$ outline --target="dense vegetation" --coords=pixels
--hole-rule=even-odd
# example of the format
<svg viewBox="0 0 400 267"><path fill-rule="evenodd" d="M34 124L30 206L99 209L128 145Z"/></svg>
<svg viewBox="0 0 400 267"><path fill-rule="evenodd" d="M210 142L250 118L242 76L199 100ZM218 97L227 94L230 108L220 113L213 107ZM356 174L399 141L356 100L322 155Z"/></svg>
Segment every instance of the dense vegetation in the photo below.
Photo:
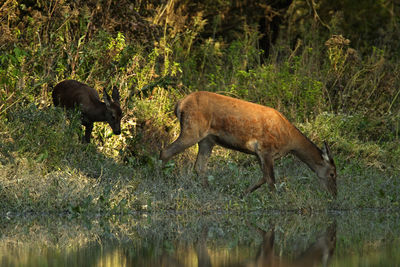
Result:
<svg viewBox="0 0 400 267"><path fill-rule="evenodd" d="M300 210L305 213L321 209L345 209L364 208L397 209L399 205L400 111L400 6L393 1L317 1L311 0L275 1L197 1L180 0L160 1L30 1L6 0L0 8L0 212L88 212L123 213L135 210L238 210L271 209ZM242 154L216 148L209 166L210 189L205 189L192 171L196 147L177 157L163 170L158 159L160 149L175 139L180 130L172 110L176 100L196 90L214 91L276 108L284 114L316 144L321 145L324 140L331 144L338 170L338 198L334 201L321 188L315 175L297 159L289 157L276 164L277 193L272 194L264 187L243 200L238 198L241 192L261 175L256 159ZM92 143L85 146L78 141L81 130L78 114L69 118L63 110L52 106L51 91L53 86L64 79L74 79L84 82L98 90L115 86L119 87L124 115L121 136L113 136L109 126L102 123L95 124Z"/></svg>

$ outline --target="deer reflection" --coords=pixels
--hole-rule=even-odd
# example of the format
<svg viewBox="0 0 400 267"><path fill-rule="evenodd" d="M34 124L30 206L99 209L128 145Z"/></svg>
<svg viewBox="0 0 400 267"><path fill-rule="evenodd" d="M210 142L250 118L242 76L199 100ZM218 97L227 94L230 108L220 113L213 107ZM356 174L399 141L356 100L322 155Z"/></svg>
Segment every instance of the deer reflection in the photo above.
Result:
<svg viewBox="0 0 400 267"><path fill-rule="evenodd" d="M202 226L197 238L193 243L176 243L173 250L167 250L161 247L152 247L150 254L146 251L132 253L131 249L126 250L126 266L144 266L181 267L185 266L196 267L215 267L219 266L240 267L302 267L327 266L336 246L336 223L332 223L307 249L296 257L287 257L280 255L275 250L275 230L273 226L269 231L265 231L258 227L252 226L262 237L262 242L254 259L249 259L243 258L244 254L240 255L234 253L230 255L223 253L218 255L218 251L213 251L208 245L209 228L206 224ZM245 247L246 254L251 248ZM251 251L248 255L253 255Z"/></svg>
<svg viewBox="0 0 400 267"><path fill-rule="evenodd" d="M332 223L322 235L305 251L296 258L294 259L286 259L275 254L274 247L275 232L273 228L267 232L259 228L256 230L263 236L263 240L255 260L242 265L247 267L256 266L260 267L264 266L275 267L298 267L327 266L329 260L333 254L336 244L336 223Z"/></svg>

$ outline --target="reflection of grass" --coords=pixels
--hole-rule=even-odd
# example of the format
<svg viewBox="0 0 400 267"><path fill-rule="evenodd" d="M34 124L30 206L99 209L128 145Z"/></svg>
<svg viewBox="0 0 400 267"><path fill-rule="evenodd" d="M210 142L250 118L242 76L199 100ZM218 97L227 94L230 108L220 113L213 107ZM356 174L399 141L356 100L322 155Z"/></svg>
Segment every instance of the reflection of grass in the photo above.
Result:
<svg viewBox="0 0 400 267"><path fill-rule="evenodd" d="M360 261L360 255L371 262L375 259L383 259L382 255L391 255L396 258L399 250L392 245L397 244L400 233L399 214L392 214L373 212L316 213L306 216L291 212L229 213L221 212L200 215L196 212L190 213L184 212L142 213L126 216L84 216L80 217L43 215L38 216L0 217L0 258L7 263L23 266L31 265L35 262L45 262L49 259L58 264L69 262L80 265L94 264L100 260L110 260L116 257L128 262L141 263L144 257L158 263L167 254L169 259L191 261L197 257L199 247L206 246L214 261L236 260L242 262L247 262L255 258L263 240L258 229L268 231L275 228L275 255L290 259L298 258L332 223L336 223L336 245L331 263L335 266L346 266L340 264ZM384 254L373 254L381 249Z"/></svg>
<svg viewBox="0 0 400 267"><path fill-rule="evenodd" d="M399 237L400 226L399 222L400 216L399 212L391 212L389 213L372 210L365 212L353 212L345 213L341 216L342 220L338 226L337 249L332 260L332 266L396 266L400 261L400 255L399 246L400 242Z"/></svg>

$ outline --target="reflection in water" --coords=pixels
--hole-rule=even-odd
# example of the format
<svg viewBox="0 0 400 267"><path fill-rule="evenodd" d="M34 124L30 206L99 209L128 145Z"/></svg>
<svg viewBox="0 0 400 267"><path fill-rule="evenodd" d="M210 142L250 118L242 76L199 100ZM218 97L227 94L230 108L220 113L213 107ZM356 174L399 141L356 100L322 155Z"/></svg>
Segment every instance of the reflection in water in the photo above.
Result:
<svg viewBox="0 0 400 267"><path fill-rule="evenodd" d="M336 245L336 223L333 223L308 249L299 256L293 260L276 255L274 247L275 232L273 228L270 231L266 232L259 228L256 228L262 236L263 240L256 258L253 262L250 262L242 266L257 266L262 267L266 266L273 267L277 266L282 267L296 266L303 267L321 266L327 266L329 260L332 256Z"/></svg>
<svg viewBox="0 0 400 267"><path fill-rule="evenodd" d="M251 267L255 266L260 267L291 267L297 266L302 267L323 266L327 266L328 261L333 254L336 244L336 225L334 222L317 240L315 243L311 244L307 250L303 252L296 258L292 259L283 257L276 254L274 246L275 242L275 232L273 228L270 231L266 232L259 228L256 229L262 238L262 242L259 246L258 253L254 255L253 259L248 259L245 254L236 255L237 250L233 249L230 254L228 250L227 253L221 253L221 247L213 251L207 246L208 227L204 227L198 240L193 247L189 245L185 248L179 250L172 254L164 253L158 257L153 258L151 262L146 259L133 259L127 262L126 266L177 266L190 266L209 267L214 266ZM242 250L248 250L240 245L237 249ZM219 249L220 253L217 252Z"/></svg>
<svg viewBox="0 0 400 267"><path fill-rule="evenodd" d="M298 266L359 266L360 262L368 263L369 255L373 255L374 266L379 266L379 255L385 258L385 265L392 266L400 260L400 246L390 246L390 259L387 260L387 252L379 253L377 243L383 245L384 241L389 241L391 236L399 236L398 217L388 219L382 218L373 223L357 218L335 216L333 224L331 216L302 217L297 215L285 216L247 216L247 222L243 222L243 215L234 216L227 214L223 216L195 217L179 217L174 214L157 217L132 217L103 220L96 218L82 221L68 220L57 218L46 220L35 218L11 221L0 221L0 266L151 266L178 267L182 266L207 267L226 266L239 267L262 266L279 267ZM373 254L365 248L370 248L372 243L375 247ZM399 241L392 238L392 244Z"/></svg>

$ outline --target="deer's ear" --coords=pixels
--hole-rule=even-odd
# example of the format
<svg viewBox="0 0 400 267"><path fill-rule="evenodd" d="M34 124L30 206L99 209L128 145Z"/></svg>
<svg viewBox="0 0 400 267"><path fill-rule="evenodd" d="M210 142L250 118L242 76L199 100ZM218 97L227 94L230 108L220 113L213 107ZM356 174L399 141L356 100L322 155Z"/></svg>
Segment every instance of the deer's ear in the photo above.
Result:
<svg viewBox="0 0 400 267"><path fill-rule="evenodd" d="M105 89L103 89L103 100L107 107L110 107L111 103L111 99L109 95L107 93Z"/></svg>
<svg viewBox="0 0 400 267"><path fill-rule="evenodd" d="M117 103L118 105L120 101L120 96L118 88L115 86L113 86L112 95L112 97L113 101Z"/></svg>
<svg viewBox="0 0 400 267"><path fill-rule="evenodd" d="M322 149L322 157L325 161L329 162L331 158L331 154L330 149L327 143L325 142L324 141L324 145Z"/></svg>

